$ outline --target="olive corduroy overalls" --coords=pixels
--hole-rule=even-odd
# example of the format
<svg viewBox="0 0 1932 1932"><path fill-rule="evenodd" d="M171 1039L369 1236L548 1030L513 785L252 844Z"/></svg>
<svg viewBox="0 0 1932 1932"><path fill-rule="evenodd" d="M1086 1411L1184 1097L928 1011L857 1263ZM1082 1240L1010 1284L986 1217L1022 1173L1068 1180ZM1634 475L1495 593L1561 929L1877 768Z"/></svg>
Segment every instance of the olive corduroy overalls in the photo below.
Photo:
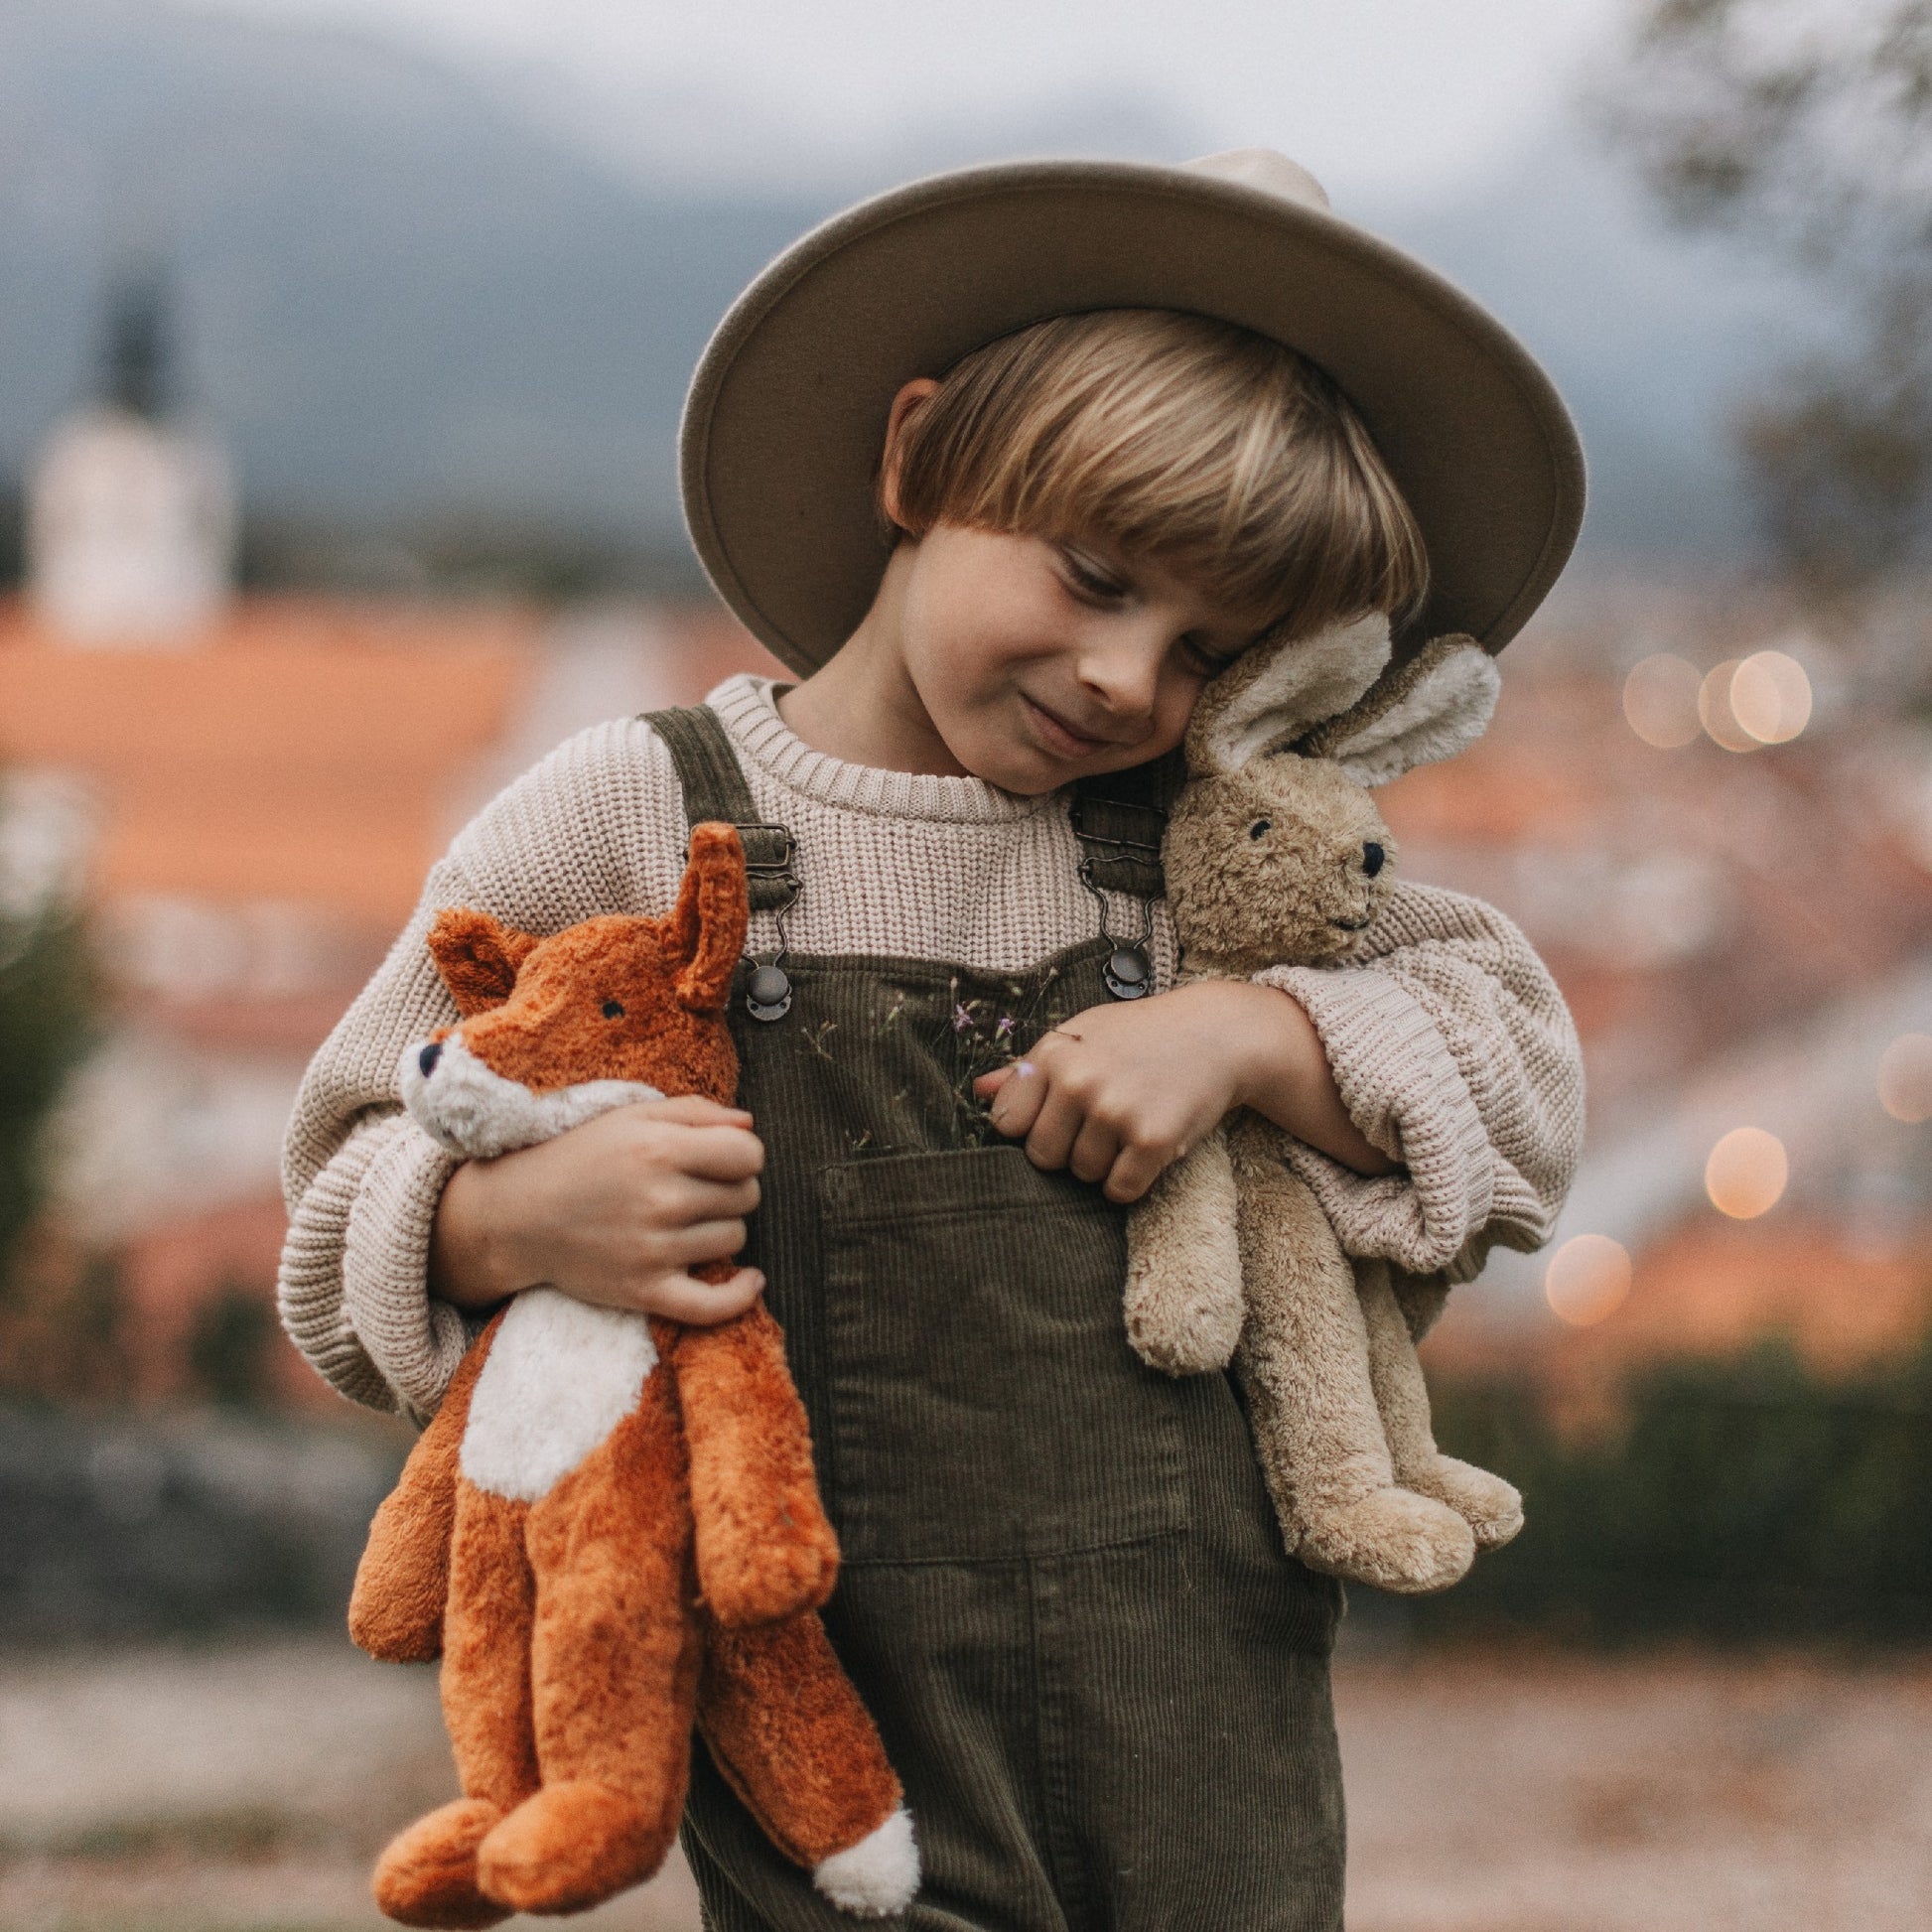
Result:
<svg viewBox="0 0 1932 1932"><path fill-rule="evenodd" d="M924 1884L903 1923L925 1932L1329 1932L1340 1927L1344 1825L1327 1668L1339 1590L1287 1557L1229 1377L1165 1378L1140 1364L1123 1330L1124 1211L1069 1173L1040 1172L989 1127L970 1080L1107 995L1104 936L1011 977L918 958L786 955L792 1000L781 1019L754 1018L742 965L731 1008L746 1104L770 1155L745 1260L761 1267L811 1424L819 1478L844 1558L825 1623L902 1777L924 1860ZM852 1925L770 1847L700 1749L695 1755L683 1838L714 1932L824 1932ZM688 819L736 822L745 837L756 908L777 909L797 892L789 833L761 824L722 723L700 707L650 716L678 764ZM1082 832L1097 882L1149 896L1160 888L1148 851ZM1091 827L1134 788L1117 783L1082 796Z"/></svg>

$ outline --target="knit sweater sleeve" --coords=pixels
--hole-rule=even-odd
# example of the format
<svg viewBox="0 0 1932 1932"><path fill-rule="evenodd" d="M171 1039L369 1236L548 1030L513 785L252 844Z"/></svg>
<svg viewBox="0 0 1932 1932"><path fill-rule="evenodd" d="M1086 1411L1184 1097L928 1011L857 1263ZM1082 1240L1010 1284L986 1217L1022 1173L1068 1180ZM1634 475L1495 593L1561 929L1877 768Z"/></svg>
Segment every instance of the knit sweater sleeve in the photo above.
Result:
<svg viewBox="0 0 1932 1932"><path fill-rule="evenodd" d="M1300 1143L1291 1148L1290 1163L1319 1197L1347 1253L1388 1260L1409 1273L1472 1280L1495 1244L1527 1252L1547 1241L1575 1173L1584 1127L1581 1050L1570 1015L1546 968L1512 922L1478 900L1438 889L1404 883L1378 920L1368 958L1342 969L1271 967L1254 977L1293 995L1307 1010L1322 1040L1344 1105L1363 1136L1401 1167L1392 1174L1367 1178Z"/></svg>
<svg viewBox="0 0 1932 1932"><path fill-rule="evenodd" d="M283 1185L290 1223L279 1276L280 1312L291 1339L322 1375L351 1401L424 1419L433 1414L475 1330L459 1311L428 1294L429 1235L443 1188L458 1163L401 1111L396 1070L405 1047L458 1017L427 950L427 929L442 907L476 906L525 930L544 935L601 911L660 911L671 899L682 859L682 805L675 772L663 748L643 724L618 720L573 738L484 808L432 870L415 911L374 976L316 1054L302 1083L283 1147Z"/></svg>

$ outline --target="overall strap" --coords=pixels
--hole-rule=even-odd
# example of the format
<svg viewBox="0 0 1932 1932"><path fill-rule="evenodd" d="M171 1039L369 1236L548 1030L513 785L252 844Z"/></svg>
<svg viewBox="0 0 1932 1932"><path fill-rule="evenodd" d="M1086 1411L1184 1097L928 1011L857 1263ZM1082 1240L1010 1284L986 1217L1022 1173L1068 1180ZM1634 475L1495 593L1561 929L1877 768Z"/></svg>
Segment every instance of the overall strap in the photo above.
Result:
<svg viewBox="0 0 1932 1932"><path fill-rule="evenodd" d="M795 842L786 826L759 821L741 764L720 720L708 705L652 711L641 715L668 747L679 774L689 825L721 820L733 824L740 833L746 856L751 908L755 911L781 911L795 900L801 886L794 868Z"/></svg>
<svg viewBox="0 0 1932 1932"><path fill-rule="evenodd" d="M1085 875L1099 888L1148 899L1162 897L1165 892L1160 850L1170 808L1184 778L1177 751L1143 765L1077 780L1070 809L1070 823L1086 854Z"/></svg>

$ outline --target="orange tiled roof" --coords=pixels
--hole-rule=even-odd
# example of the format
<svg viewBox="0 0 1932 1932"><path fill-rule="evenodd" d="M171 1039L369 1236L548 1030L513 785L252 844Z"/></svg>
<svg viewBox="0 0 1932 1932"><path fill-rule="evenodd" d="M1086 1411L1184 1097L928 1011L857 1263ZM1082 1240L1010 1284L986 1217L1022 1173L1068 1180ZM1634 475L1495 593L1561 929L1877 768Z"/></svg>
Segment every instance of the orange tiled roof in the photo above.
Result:
<svg viewBox="0 0 1932 1932"><path fill-rule="evenodd" d="M459 773L501 736L532 665L538 613L513 609L463 610L275 597L244 601L226 621L184 649L65 648L39 631L21 606L0 607L0 761L72 768L94 786L103 812L89 880L96 896L165 892L232 901L267 897L311 901L360 922L392 925L405 916L446 835L446 799Z"/></svg>

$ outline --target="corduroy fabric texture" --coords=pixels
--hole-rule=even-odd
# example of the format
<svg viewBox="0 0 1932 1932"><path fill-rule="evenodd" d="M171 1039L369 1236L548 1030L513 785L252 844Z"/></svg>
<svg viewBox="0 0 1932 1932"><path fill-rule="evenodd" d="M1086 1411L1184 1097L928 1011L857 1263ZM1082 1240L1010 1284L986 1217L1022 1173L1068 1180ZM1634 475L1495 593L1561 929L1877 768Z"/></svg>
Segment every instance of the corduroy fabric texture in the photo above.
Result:
<svg viewBox="0 0 1932 1932"><path fill-rule="evenodd" d="M432 872L417 911L378 972L317 1054L299 1097L283 1156L291 1228L280 1281L284 1320L299 1348L349 1399L424 1417L433 1412L474 1330L424 1291L429 1230L454 1159L400 1113L394 1075L403 1046L458 1018L424 943L436 910L475 905L529 931L546 934L602 911L662 913L674 897L687 840L681 790L668 748L642 721L619 720L574 737L487 806ZM1369 1137L1405 1159L1404 1173L1370 1180L1307 1153L1305 1170L1351 1253L1387 1256L1407 1271L1472 1273L1492 1243L1529 1248L1547 1236L1574 1168L1583 1108L1575 1033L1546 971L1508 920L1472 900L1408 885L1397 891L1361 968L1295 973L1286 983L1320 1028L1342 1091ZM1062 794L1021 799L975 779L890 772L846 763L806 747L779 718L768 681L743 675L712 693L761 821L786 824L798 841L802 895L785 921L798 953L950 962L990 975L1020 973L1095 937L1098 912L1077 878L1081 853ZM1154 905L1156 986L1172 985L1176 964L1165 904ZM777 942L771 913L753 915L751 948L767 953ZM1109 930L1138 931L1138 904L1116 897Z"/></svg>
<svg viewBox="0 0 1932 1932"><path fill-rule="evenodd" d="M1325 1671L1339 1591L1284 1555L1232 1383L1218 1375L1175 1380L1148 1371L1127 1347L1119 1304L1125 1260L1124 1211L1066 1173L1040 1173L967 1102L974 1072L1103 997L1104 941L1087 941L1015 976L908 958L792 956L793 1009L768 1026L733 1001L742 1096L773 1148L750 1255L764 1271L811 1426L822 1487L844 1558L825 1626L881 1726L920 1836L926 1878L905 1922L917 1932L1278 1928L1325 1932L1340 1925L1343 1835L1339 1773ZM686 1841L712 1926L723 1932L829 1932L839 1916L764 1843L721 1780L699 1769L686 1808ZM709 760L689 766L692 815L730 817L748 809Z"/></svg>

